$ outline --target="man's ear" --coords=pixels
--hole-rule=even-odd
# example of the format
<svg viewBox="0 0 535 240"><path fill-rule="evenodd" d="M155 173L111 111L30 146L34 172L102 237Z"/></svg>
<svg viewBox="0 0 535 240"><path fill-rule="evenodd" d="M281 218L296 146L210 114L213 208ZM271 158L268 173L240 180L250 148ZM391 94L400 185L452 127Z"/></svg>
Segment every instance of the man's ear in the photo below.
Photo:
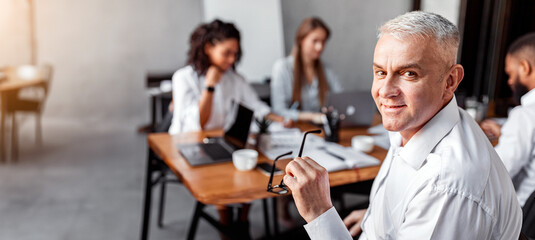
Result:
<svg viewBox="0 0 535 240"><path fill-rule="evenodd" d="M524 77L528 76L533 73L533 69L530 63L526 59L522 59L520 62L520 74Z"/></svg>
<svg viewBox="0 0 535 240"><path fill-rule="evenodd" d="M445 93L445 97L448 98L452 96L462 80L464 76L464 69L461 64L457 64L451 67L445 80L446 82Z"/></svg>

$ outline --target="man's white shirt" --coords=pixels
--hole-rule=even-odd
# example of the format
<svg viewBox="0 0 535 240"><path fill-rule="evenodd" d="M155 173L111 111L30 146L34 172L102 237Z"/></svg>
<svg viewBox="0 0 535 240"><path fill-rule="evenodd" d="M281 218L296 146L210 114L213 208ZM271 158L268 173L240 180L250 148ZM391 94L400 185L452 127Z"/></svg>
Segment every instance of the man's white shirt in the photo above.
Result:
<svg viewBox="0 0 535 240"><path fill-rule="evenodd" d="M523 206L530 195L535 189L535 108L535 88L521 97L521 105L516 107L510 112L507 120L501 130L501 135L499 139L499 143L495 149L509 172L510 176L513 180L519 202Z"/></svg>
<svg viewBox="0 0 535 240"><path fill-rule="evenodd" d="M362 222L363 233L359 239L518 239L521 227L522 212L517 200L510 177L491 144L477 124L465 111L458 107L454 98L402 147L400 133L390 133L391 147L373 184L370 196L370 205ZM311 239L352 239L334 207L304 226Z"/></svg>

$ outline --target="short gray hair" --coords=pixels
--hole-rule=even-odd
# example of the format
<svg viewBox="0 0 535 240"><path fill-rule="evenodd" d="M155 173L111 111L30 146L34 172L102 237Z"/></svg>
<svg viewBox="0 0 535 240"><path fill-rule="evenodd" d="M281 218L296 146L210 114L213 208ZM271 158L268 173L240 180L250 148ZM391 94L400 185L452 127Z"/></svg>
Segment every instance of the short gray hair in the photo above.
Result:
<svg viewBox="0 0 535 240"><path fill-rule="evenodd" d="M444 46L443 54L444 60L452 65L456 63L457 53L459 45L459 32L457 27L447 19L437 14L420 11L412 11L399 16L387 22L378 29L378 39L384 34L388 34L399 40L407 39L407 37L421 40L430 39L434 39L439 46Z"/></svg>

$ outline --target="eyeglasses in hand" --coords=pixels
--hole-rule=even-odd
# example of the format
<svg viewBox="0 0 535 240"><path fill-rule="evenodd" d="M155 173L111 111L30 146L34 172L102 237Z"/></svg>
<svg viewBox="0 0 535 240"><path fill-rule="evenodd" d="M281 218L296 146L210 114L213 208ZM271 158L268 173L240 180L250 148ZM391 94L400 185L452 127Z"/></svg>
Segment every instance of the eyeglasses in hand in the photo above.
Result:
<svg viewBox="0 0 535 240"><path fill-rule="evenodd" d="M283 180L281 180L280 184L273 186L272 185L273 178L276 164L277 160L281 158L292 154L292 151L282 154L275 158L271 172L270 177L267 188L267 191L273 193L282 195L287 193L290 191L289 190L288 186L284 184ZM304 134L299 153L297 157L301 157L302 155L303 150L306 137L309 133L313 133L318 134L322 132L319 128L318 130L316 130L306 131Z"/></svg>

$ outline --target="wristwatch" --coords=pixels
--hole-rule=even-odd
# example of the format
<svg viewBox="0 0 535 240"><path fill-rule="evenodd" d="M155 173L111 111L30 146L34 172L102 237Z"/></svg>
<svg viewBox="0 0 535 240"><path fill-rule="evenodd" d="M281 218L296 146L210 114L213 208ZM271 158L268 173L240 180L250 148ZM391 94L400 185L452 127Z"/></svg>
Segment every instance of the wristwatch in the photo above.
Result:
<svg viewBox="0 0 535 240"><path fill-rule="evenodd" d="M215 88L211 86L206 86L206 90L209 92L212 92L212 94L215 90Z"/></svg>

